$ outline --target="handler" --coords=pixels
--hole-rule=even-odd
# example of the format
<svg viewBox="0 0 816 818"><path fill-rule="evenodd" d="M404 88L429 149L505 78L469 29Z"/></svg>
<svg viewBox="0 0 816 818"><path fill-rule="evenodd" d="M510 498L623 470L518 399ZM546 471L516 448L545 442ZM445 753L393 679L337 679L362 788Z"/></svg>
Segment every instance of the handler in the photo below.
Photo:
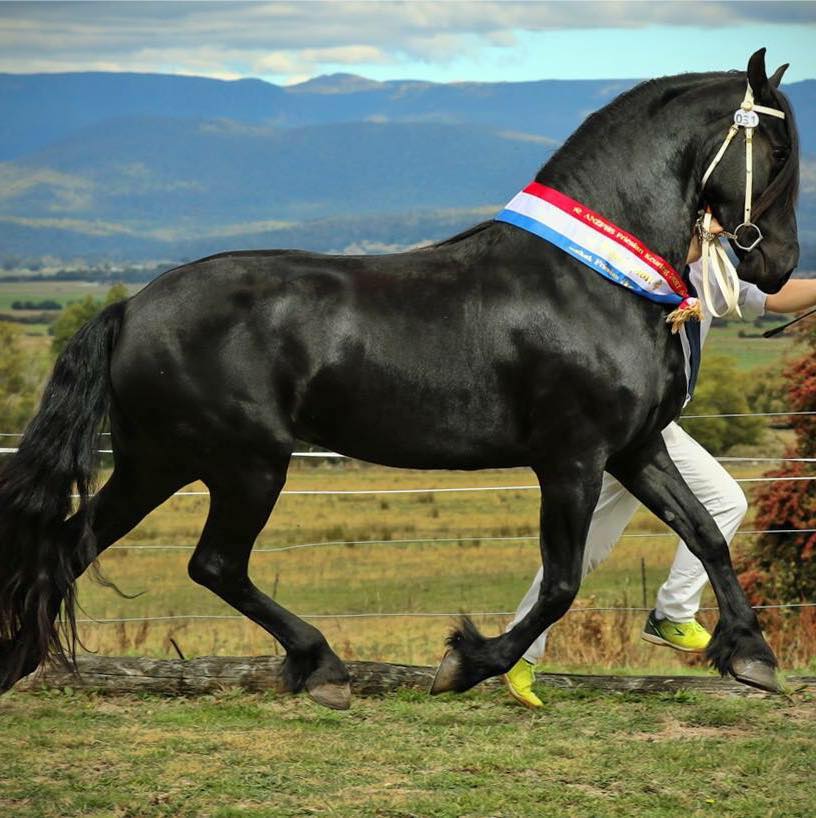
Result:
<svg viewBox="0 0 816 818"><path fill-rule="evenodd" d="M658 591L655 607L648 616L641 637L648 642L687 652L703 652L712 637L696 619L703 590L708 578L703 565L681 540L668 578ZM672 422L662 433L670 456L690 488L712 516L729 546L747 511L747 502L738 484L709 452L693 439L676 423ZM583 577L606 559L639 506L639 501L608 473L604 473L602 487L589 529L583 559ZM740 281L739 305L744 319L752 320L768 311L776 313L794 313L816 306L816 279L788 281L777 294L767 295L754 285ZM517 701L530 708L543 707L542 702L533 691L534 667L545 652L547 634L546 630L504 677L510 692ZM701 251L700 240L695 232L689 251L690 281L698 292L702 289ZM508 630L525 616L539 596L543 568L539 568L535 578L520 604ZM704 312L700 328L700 344L704 342L713 318ZM710 233L722 233L722 227L712 219Z"/></svg>

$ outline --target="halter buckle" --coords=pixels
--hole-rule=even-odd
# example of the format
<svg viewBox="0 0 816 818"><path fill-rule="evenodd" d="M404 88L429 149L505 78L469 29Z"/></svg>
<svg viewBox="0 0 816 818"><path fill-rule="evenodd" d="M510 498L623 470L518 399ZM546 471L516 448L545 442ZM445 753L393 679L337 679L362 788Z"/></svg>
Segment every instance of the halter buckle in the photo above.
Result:
<svg viewBox="0 0 816 818"><path fill-rule="evenodd" d="M743 222L736 227L733 232L733 240L737 247L746 252L752 251L763 239L763 235L759 227L755 224L751 222ZM740 231L744 229L753 229L756 234L754 241L748 245L744 244L740 237Z"/></svg>

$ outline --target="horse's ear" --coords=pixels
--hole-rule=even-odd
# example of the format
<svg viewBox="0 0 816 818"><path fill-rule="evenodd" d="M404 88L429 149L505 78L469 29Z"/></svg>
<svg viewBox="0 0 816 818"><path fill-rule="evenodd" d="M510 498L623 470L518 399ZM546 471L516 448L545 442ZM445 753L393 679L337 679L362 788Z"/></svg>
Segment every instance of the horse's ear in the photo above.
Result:
<svg viewBox="0 0 816 818"><path fill-rule="evenodd" d="M768 85L768 80L765 65L765 57L766 49L763 47L755 52L750 58L748 63L747 72L748 81L755 96L760 96L766 89Z"/></svg>
<svg viewBox="0 0 816 818"><path fill-rule="evenodd" d="M778 88L781 82L783 76L789 65L787 63L780 66L769 79L769 82L773 87Z"/></svg>

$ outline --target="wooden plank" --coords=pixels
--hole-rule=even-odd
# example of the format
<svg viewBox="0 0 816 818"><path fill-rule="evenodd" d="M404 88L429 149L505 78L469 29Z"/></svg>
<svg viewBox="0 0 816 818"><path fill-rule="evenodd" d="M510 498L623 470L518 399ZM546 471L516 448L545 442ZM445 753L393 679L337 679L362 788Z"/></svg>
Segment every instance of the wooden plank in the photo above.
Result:
<svg viewBox="0 0 816 818"><path fill-rule="evenodd" d="M28 690L68 687L114 693L132 693L147 692L166 695L195 695L212 693L225 688L236 687L249 691L283 691L281 670L283 657L203 657L189 660L83 655L77 658L78 675L63 668L51 666L20 682L15 689ZM605 691L640 693L690 691L726 695L765 695L732 680L711 676L614 676L537 673L537 684L564 689L586 688ZM353 695L379 695L401 689L428 690L436 670L430 667L370 662L348 662ZM790 688L816 691L816 677L793 677L786 679ZM482 684L489 687L500 685L500 680L492 679Z"/></svg>

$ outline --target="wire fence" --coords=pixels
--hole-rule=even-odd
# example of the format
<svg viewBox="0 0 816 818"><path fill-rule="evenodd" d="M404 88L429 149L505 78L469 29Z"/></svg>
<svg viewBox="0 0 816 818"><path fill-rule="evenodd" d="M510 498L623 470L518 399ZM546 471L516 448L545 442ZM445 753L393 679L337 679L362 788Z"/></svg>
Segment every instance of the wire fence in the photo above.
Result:
<svg viewBox="0 0 816 818"><path fill-rule="evenodd" d="M370 545L387 546L417 544L459 544L469 542L536 542L539 535L529 535L349 540L330 540L292 544L273 548L255 548L252 554L266 554L328 547ZM282 495L319 496L343 495L350 496L436 494L471 492L527 491L540 488L537 484L512 485L431 487L320 490L310 489L283 490ZM376 612L301 613L302 619L313 620L395 618L449 618L465 615L478 618L512 616L515 611L474 611L466 614L461 611L421 612L414 611ZM245 618L240 615L208 614L169 614L171 615L104 618L80 618L78 622L89 624L114 624L154 622L213 620L239 621ZM782 417L816 415L813 411L797 412L759 412L685 415L679 420L726 419L746 417ZM723 464L754 463L816 463L816 458L798 457L723 457L715 458ZM195 545L145 544L116 544L108 550L149 551L193 551ZM644 613L652 609L645 607L613 606L573 607L567 614L606 613ZM786 529L769 530L743 529L735 533L737 537L762 535L815 534L816 528ZM816 474L807 476L734 478L736 482L749 484L791 481L814 481ZM328 451L298 451L291 455L298 458L351 459L340 453ZM755 610L815 608L816 603L801 602L752 606ZM673 532L625 532L620 538L643 538L676 537ZM177 497L209 496L209 491L190 490L173 493ZM0 447L0 454L13 454L19 450L15 447ZM23 433L0 433L0 438L21 438ZM99 453L111 454L113 449L98 449ZM704 606L703 611L718 610Z"/></svg>

